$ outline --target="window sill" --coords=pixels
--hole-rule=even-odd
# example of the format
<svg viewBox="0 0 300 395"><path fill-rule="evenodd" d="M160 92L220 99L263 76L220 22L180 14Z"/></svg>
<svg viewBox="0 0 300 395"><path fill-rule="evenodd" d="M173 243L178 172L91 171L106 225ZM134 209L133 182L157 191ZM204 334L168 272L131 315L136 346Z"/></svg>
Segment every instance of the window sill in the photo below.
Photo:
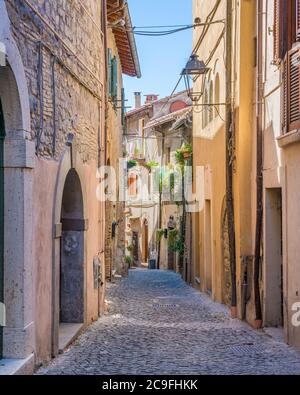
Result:
<svg viewBox="0 0 300 395"><path fill-rule="evenodd" d="M277 138L278 144L280 148L285 148L293 144L300 143L300 129L296 129Z"/></svg>

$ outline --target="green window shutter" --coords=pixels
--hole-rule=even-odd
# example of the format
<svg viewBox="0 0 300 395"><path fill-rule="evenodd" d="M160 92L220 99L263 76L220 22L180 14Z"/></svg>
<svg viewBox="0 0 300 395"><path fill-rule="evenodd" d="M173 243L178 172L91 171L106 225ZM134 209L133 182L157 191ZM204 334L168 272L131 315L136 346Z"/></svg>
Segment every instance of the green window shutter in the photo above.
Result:
<svg viewBox="0 0 300 395"><path fill-rule="evenodd" d="M112 95L112 62L112 52L110 48L108 48L108 96L111 97Z"/></svg>
<svg viewBox="0 0 300 395"><path fill-rule="evenodd" d="M112 71L113 75L112 80L112 97L113 97L115 101L115 105L117 102L116 102L118 95L118 61L116 57L113 58L112 67Z"/></svg>

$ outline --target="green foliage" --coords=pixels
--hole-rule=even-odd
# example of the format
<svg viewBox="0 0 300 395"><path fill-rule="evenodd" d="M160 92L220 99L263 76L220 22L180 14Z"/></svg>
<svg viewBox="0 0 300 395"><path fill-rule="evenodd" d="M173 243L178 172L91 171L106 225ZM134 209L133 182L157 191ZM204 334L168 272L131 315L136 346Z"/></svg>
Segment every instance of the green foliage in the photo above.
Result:
<svg viewBox="0 0 300 395"><path fill-rule="evenodd" d="M164 234L164 230L162 229L158 229L156 233L156 240L158 244L161 240Z"/></svg>
<svg viewBox="0 0 300 395"><path fill-rule="evenodd" d="M137 162L136 160L132 160L132 159L128 161L127 164L127 168L130 169L136 166L137 166Z"/></svg>
<svg viewBox="0 0 300 395"><path fill-rule="evenodd" d="M127 255L125 257L125 262L128 266L129 267L132 265L133 261L132 257Z"/></svg>
<svg viewBox="0 0 300 395"><path fill-rule="evenodd" d="M180 165L184 165L185 163L184 155L182 151L181 150L182 149L176 150L175 156L176 162L176 163Z"/></svg>
<svg viewBox="0 0 300 395"><path fill-rule="evenodd" d="M172 230L169 230L168 235L168 246L171 250L176 251L176 246L178 241L179 235L178 230L176 229Z"/></svg>
<svg viewBox="0 0 300 395"><path fill-rule="evenodd" d="M154 167L155 168L159 167L159 163L154 161L150 161L146 163L145 166L147 168L151 171Z"/></svg>
<svg viewBox="0 0 300 395"><path fill-rule="evenodd" d="M185 161L189 159L185 156L187 155L191 156L193 152L193 148L191 144L185 143L181 148L176 151L175 156L176 161L180 166L184 166L185 165Z"/></svg>
<svg viewBox="0 0 300 395"><path fill-rule="evenodd" d="M127 246L127 251L129 252L133 252L134 247L131 243L131 245Z"/></svg>

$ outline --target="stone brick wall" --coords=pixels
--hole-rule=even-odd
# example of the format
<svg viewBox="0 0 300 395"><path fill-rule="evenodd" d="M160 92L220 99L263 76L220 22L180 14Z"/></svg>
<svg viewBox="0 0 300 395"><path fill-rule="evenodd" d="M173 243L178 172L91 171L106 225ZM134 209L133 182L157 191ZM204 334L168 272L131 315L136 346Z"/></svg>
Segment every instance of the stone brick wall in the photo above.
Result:
<svg viewBox="0 0 300 395"><path fill-rule="evenodd" d="M29 89L31 113L31 128L28 132L28 138L36 141L38 154L46 158L59 158L69 133L73 133L76 137L76 145L84 162L97 158L98 134L99 130L101 101L103 93L104 66L103 43L103 37L101 31L101 1L58 0L54 1L42 0L6 0L7 8L11 22L11 28L23 60ZM33 9L28 4L32 5Z"/></svg>

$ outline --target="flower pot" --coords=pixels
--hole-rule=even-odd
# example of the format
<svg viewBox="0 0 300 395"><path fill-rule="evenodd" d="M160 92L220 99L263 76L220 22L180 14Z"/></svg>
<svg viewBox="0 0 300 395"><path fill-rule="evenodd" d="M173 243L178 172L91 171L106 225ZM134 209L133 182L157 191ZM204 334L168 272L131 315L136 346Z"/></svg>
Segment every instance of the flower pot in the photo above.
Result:
<svg viewBox="0 0 300 395"><path fill-rule="evenodd" d="M191 153L189 152L183 152L183 156L185 160L192 158L191 157Z"/></svg>

